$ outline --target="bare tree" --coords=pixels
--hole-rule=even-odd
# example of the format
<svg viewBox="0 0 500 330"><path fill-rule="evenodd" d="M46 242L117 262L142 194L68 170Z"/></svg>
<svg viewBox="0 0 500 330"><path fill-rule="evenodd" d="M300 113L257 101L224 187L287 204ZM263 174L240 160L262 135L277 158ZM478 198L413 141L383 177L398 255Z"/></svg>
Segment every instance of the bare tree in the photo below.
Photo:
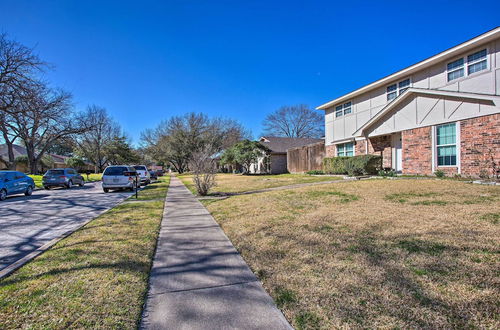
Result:
<svg viewBox="0 0 500 330"><path fill-rule="evenodd" d="M120 126L109 116L105 108L94 105L89 106L84 114L84 119L87 125L90 129L77 136L76 140L77 148L77 154L85 158L94 164L99 172L102 172L108 161L107 152L107 146L122 135Z"/></svg>
<svg viewBox="0 0 500 330"><path fill-rule="evenodd" d="M22 100L22 96L34 81L34 76L48 66L46 63L40 60L38 56L33 53L33 50L15 41L8 39L6 34L0 34L0 125L1 137L7 147L8 155L8 159L3 159L8 165L9 169L15 169L15 163L13 145L20 136L12 130L10 124L13 120L11 115L20 110L19 104Z"/></svg>
<svg viewBox="0 0 500 330"><path fill-rule="evenodd" d="M323 136L324 132L323 116L313 110L309 109L307 105L299 104L301 105L285 106L266 116L265 120L263 121L264 135L298 138L318 138Z"/></svg>
<svg viewBox="0 0 500 330"><path fill-rule="evenodd" d="M23 141L26 148L29 165L31 173L37 173L39 163L47 150L55 141L66 136L85 132L88 128L78 115L73 112L71 104L71 95L64 91L52 89L40 82L30 84L30 88L24 91L21 100L17 105L16 112L10 113L11 121L7 123L8 128Z"/></svg>
<svg viewBox="0 0 500 330"><path fill-rule="evenodd" d="M193 173L194 174L193 179L198 194L202 196L206 196L211 188L216 185L215 178L217 170L217 165L215 160L213 156L213 146L207 145L201 149L197 151L193 152L192 156L189 163L189 166Z"/></svg>
<svg viewBox="0 0 500 330"><path fill-rule="evenodd" d="M210 119L206 115L199 113L189 113L182 116L173 117L166 121L161 122L155 129L149 129L141 133L141 141L142 147L146 153L150 154L153 159L171 164L180 174L186 171L192 159L194 153L202 150L206 150L209 144L212 155L230 146L248 135L248 132L236 121L229 119L216 118Z"/></svg>

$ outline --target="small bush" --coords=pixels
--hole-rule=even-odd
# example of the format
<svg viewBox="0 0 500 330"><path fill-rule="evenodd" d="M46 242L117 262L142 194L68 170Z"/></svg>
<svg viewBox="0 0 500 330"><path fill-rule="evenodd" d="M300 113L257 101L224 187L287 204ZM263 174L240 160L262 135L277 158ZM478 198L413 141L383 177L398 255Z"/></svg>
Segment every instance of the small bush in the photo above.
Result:
<svg viewBox="0 0 500 330"><path fill-rule="evenodd" d="M378 176L387 177L393 177L397 176L396 172L392 169L383 169L378 172Z"/></svg>
<svg viewBox="0 0 500 330"><path fill-rule="evenodd" d="M362 155L358 156L351 157L346 161L345 165L348 176L370 175L374 175L378 173L381 169L382 157L375 155Z"/></svg>
<svg viewBox="0 0 500 330"><path fill-rule="evenodd" d="M321 175L326 174L321 170L312 170L307 172L306 173L306 174L313 175Z"/></svg>
<svg viewBox="0 0 500 330"><path fill-rule="evenodd" d="M332 174L347 174L347 169L346 171L345 162L351 157L333 157L331 158L324 158L323 161L323 170L325 173Z"/></svg>
<svg viewBox="0 0 500 330"><path fill-rule="evenodd" d="M441 170L438 170L434 172L435 176L439 178L444 178L445 176L445 172Z"/></svg>

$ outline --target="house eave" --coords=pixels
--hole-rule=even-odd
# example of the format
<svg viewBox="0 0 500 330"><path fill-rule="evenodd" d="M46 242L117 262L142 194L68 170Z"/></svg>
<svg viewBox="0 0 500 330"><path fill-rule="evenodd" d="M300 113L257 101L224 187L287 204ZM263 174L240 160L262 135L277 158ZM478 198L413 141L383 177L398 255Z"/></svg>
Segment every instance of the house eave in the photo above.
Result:
<svg viewBox="0 0 500 330"><path fill-rule="evenodd" d="M450 91L429 89L415 88L410 88L395 99L384 107L378 113L359 128L355 131L352 135L357 138L365 136L364 131L380 120L380 119L395 107L401 103L406 99L412 95L418 94L423 95L438 96L442 96L462 98L474 100L483 100L492 101L496 104L500 104L500 96L496 95L461 92L456 92Z"/></svg>
<svg viewBox="0 0 500 330"><path fill-rule="evenodd" d="M433 56L385 77L365 86L351 92L321 105L316 108L318 110L325 110L337 104L348 100L379 87L384 86L395 80L406 77L416 72L429 67L444 60L450 59L462 53L489 42L499 37L500 35L500 27L497 27L489 31L469 40Z"/></svg>

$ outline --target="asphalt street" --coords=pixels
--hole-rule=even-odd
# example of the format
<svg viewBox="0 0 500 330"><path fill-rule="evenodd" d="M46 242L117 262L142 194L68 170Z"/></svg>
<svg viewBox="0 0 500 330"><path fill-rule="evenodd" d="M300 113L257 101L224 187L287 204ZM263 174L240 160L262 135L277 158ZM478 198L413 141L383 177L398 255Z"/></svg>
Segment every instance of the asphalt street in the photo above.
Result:
<svg viewBox="0 0 500 330"><path fill-rule="evenodd" d="M23 195L9 196L7 200L0 202L0 270L17 261L46 243L70 230L74 230L86 222L119 203L132 194L131 192L116 192L104 193L100 183L88 183L83 187L75 187L71 189L55 188L51 190L36 190L32 196L27 197Z"/></svg>

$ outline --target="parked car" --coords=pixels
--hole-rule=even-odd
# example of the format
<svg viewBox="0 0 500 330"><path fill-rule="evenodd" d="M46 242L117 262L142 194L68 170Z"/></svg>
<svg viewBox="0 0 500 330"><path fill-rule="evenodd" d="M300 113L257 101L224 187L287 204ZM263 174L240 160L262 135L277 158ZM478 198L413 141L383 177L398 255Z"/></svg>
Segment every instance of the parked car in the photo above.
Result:
<svg viewBox="0 0 500 330"><path fill-rule="evenodd" d="M158 177L155 171L151 170L149 170L150 178L150 179L157 180L158 178Z"/></svg>
<svg viewBox="0 0 500 330"><path fill-rule="evenodd" d="M126 189L132 191L137 187L139 183L136 178L137 178L137 173L134 167L129 166L125 165L114 165L112 166L108 166L104 171L102 177L102 184L103 190L106 194L110 190L119 190Z"/></svg>
<svg viewBox="0 0 500 330"><path fill-rule="evenodd" d="M8 195L19 194L24 194L29 197L32 193L35 187L34 180L23 173L16 171L0 171L0 202L6 199Z"/></svg>
<svg viewBox="0 0 500 330"><path fill-rule="evenodd" d="M164 171L160 169L161 170L157 170L155 171L157 176L158 177L159 177L164 175Z"/></svg>
<svg viewBox="0 0 500 330"><path fill-rule="evenodd" d="M140 178L140 182L145 184L149 184L151 181L150 174L145 165L135 165L133 166L138 173Z"/></svg>
<svg viewBox="0 0 500 330"><path fill-rule="evenodd" d="M63 168L59 169L52 169L47 171L42 178L42 184L45 189L49 189L53 187L64 187L69 189L76 185L83 187L85 183L84 178L75 170L71 168Z"/></svg>

